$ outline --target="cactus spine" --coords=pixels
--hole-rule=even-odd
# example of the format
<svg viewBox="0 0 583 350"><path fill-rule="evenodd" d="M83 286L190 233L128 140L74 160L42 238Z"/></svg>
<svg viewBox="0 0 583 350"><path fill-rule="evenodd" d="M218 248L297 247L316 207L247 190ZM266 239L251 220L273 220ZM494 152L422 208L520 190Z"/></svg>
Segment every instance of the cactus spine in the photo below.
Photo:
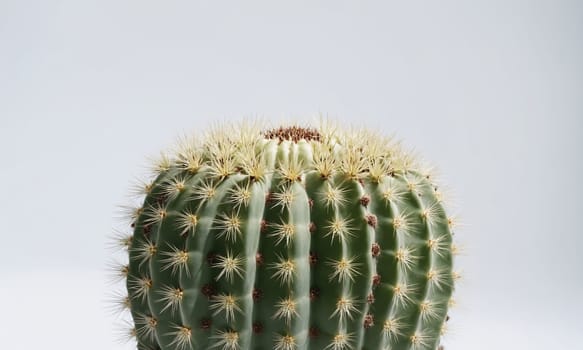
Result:
<svg viewBox="0 0 583 350"><path fill-rule="evenodd" d="M134 326L132 330L139 350L183 350L206 349L239 350L264 349L287 350L436 349L445 323L456 276L452 268L453 252L451 226L436 185L411 156L390 140L365 131L345 132L330 128L315 129L292 127L262 131L258 128L240 126L218 128L203 138L184 143L170 156L162 156L152 181L140 188L145 198L131 216L132 234L118 238L129 254L128 264L119 268L126 281L128 295L120 303L130 310Z"/></svg>

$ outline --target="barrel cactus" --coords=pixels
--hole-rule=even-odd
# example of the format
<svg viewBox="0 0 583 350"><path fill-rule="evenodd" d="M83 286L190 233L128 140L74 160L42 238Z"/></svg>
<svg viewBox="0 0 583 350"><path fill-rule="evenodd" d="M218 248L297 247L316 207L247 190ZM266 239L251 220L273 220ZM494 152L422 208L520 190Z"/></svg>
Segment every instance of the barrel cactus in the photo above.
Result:
<svg viewBox="0 0 583 350"><path fill-rule="evenodd" d="M240 124L236 126L218 126L204 136L182 141L174 151L160 157L151 181L138 188L142 196L137 207L131 211L127 232L115 240L127 250L127 263L115 269L125 281L127 293L118 303L132 314L131 335L135 337L139 350L184 350L207 349L234 350L366 350L437 349L446 323L457 273L453 269L452 219L446 214L439 189L432 178L411 155L390 139L369 131L322 127L315 128L295 126L266 129L252 125Z"/></svg>

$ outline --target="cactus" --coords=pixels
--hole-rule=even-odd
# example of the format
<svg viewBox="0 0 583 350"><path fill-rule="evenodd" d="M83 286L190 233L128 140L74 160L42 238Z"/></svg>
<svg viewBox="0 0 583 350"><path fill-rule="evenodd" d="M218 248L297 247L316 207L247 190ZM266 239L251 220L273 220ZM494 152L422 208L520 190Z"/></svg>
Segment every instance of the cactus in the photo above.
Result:
<svg viewBox="0 0 583 350"><path fill-rule="evenodd" d="M457 274L453 269L452 219L446 215L440 193L431 176L421 168L418 161L390 139L367 131L343 131L332 127L310 128L294 126L265 130L252 126L238 125L234 127L217 127L204 137L182 142L171 155L163 155L157 163L152 181L138 188L144 199L130 212L132 232L116 239L129 252L128 264L116 268L118 275L126 279L127 294L118 304L130 311L133 322L130 334L135 336L139 350L183 350L206 349L235 350L326 350L436 349L440 343Z"/></svg>

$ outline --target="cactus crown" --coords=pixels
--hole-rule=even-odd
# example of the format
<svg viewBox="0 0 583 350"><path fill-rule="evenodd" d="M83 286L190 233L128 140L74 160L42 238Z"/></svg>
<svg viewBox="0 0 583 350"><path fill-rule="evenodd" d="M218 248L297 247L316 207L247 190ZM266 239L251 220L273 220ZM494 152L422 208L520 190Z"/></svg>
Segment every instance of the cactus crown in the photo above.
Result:
<svg viewBox="0 0 583 350"><path fill-rule="evenodd" d="M151 181L139 187L140 205L129 214L133 233L117 237L117 241L128 250L129 262L117 269L117 274L126 279L128 295L119 303L130 310L134 325L132 332L140 349L183 350L219 348L225 350L274 349L278 350L365 349L435 349L439 343L457 274L452 269L453 247L451 225L432 177L420 168L419 163L393 140L365 130L344 131L330 126L315 128L292 126L263 130L255 125L241 125L216 127L204 137L182 140L176 150L159 158Z"/></svg>
<svg viewBox="0 0 583 350"><path fill-rule="evenodd" d="M312 141L320 141L321 136L317 129L313 128L309 128L296 126L291 126L289 127L281 127L268 130L263 132L263 136L267 139L279 139L280 141L284 141L288 140L296 143L301 140Z"/></svg>

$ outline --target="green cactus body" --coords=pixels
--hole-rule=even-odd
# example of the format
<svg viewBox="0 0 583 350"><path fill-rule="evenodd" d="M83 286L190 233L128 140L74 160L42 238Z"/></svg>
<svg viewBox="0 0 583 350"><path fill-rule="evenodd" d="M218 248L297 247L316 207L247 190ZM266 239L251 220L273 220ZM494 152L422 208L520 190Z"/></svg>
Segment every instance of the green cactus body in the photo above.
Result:
<svg viewBox="0 0 583 350"><path fill-rule="evenodd" d="M149 350L239 349L244 350L330 350L436 349L445 323L456 276L452 269L453 252L451 226L435 184L399 147L376 135L290 127L264 132L242 127L225 132L216 131L200 144L186 144L171 157L165 157L160 161L154 180L144 188L145 200L133 215L131 237L122 239L129 251L129 264L121 269L127 278L127 301L133 320L138 349Z"/></svg>

